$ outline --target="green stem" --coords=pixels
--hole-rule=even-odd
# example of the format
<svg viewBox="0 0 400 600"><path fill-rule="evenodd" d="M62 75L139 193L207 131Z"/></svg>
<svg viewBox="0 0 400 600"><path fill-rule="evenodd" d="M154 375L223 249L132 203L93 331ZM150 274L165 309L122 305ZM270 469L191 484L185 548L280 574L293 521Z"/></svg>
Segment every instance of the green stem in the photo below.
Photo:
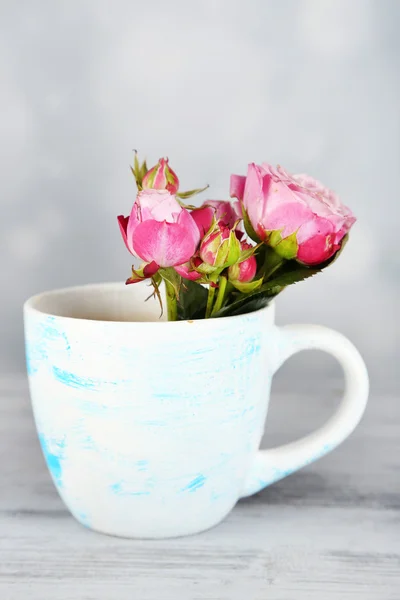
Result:
<svg viewBox="0 0 400 600"><path fill-rule="evenodd" d="M213 302L215 293L215 289L211 284L209 285L206 311L205 318L209 318L211 315L213 306Z"/></svg>
<svg viewBox="0 0 400 600"><path fill-rule="evenodd" d="M267 247L267 251L265 256L264 267L264 272L263 281L267 281L271 276L283 263L284 259L280 256L271 248Z"/></svg>
<svg viewBox="0 0 400 600"><path fill-rule="evenodd" d="M177 321L177 302L176 293L174 287L168 280L164 279L166 290L167 309L168 321Z"/></svg>
<svg viewBox="0 0 400 600"><path fill-rule="evenodd" d="M212 311L212 315L213 315L219 311L222 307L223 303L225 299L225 295L227 284L227 278L223 276L222 275L219 279L219 286L217 298L214 307Z"/></svg>

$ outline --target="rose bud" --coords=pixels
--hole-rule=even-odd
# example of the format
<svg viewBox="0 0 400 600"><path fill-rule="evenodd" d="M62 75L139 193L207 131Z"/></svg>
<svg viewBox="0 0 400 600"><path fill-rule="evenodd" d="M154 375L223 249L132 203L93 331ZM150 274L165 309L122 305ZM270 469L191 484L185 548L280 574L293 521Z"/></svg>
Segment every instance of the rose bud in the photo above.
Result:
<svg viewBox="0 0 400 600"><path fill-rule="evenodd" d="M158 163L145 174L142 181L142 188L145 189L168 190L171 194L177 194L179 187L179 180L176 174L168 165L168 158L160 158Z"/></svg>
<svg viewBox="0 0 400 600"><path fill-rule="evenodd" d="M246 283L251 282L254 278L256 274L257 268L257 264L256 257L253 255L239 263L236 263L230 266L228 270L228 276L229 280L233 283ZM252 248L252 246L246 242L241 242L241 248L242 252L248 250Z"/></svg>
<svg viewBox="0 0 400 600"><path fill-rule="evenodd" d="M199 254L204 264L198 268L202 271L204 267L206 273L216 269L222 269L230 266L239 260L241 252L240 243L236 236L235 231L230 229L221 223L215 223L214 226L202 240L200 246Z"/></svg>

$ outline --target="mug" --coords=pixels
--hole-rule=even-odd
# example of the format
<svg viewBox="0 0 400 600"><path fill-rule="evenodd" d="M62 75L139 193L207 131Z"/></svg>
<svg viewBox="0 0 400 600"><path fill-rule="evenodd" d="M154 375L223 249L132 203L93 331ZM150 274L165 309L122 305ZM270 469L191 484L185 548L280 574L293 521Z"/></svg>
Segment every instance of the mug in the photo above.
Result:
<svg viewBox="0 0 400 600"><path fill-rule="evenodd" d="M317 325L294 325L279 327L274 324L274 303L255 312L238 316L203 320L171 322L160 319L160 305L153 299L145 300L150 292L145 282L129 286L114 283L89 285L47 292L33 297L24 304L27 367L36 428L47 465L60 496L74 517L84 525L102 533L131 538L164 538L196 533L214 526L227 516L239 499L253 494L328 453L346 438L357 425L365 409L368 393L368 378L365 364L354 346L341 334ZM269 450L258 450L266 421L272 376L285 360L295 353L307 349L319 349L331 354L339 361L345 373L346 389L342 402L335 415L321 428L299 440Z"/></svg>

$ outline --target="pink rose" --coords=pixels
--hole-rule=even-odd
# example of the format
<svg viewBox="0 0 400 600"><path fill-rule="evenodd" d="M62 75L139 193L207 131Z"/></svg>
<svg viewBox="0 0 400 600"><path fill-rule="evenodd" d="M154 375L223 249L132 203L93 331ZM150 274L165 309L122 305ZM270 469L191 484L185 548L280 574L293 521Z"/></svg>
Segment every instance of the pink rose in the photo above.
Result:
<svg viewBox="0 0 400 600"><path fill-rule="evenodd" d="M176 194L179 188L179 180L175 172L168 166L168 158L160 158L158 163L145 174L142 181L142 188L146 189L168 190L171 194Z"/></svg>
<svg viewBox="0 0 400 600"><path fill-rule="evenodd" d="M235 222L242 218L240 206L241 205L235 206L229 201L209 200L204 202L202 206L192 211L191 214L199 228L201 237L203 237L209 230L212 224L213 218L214 218L230 229L234 226Z"/></svg>
<svg viewBox="0 0 400 600"><path fill-rule="evenodd" d="M265 162L261 167L253 163L249 165L247 177L231 175L231 195L242 201L244 209L256 236L267 244L273 247L278 254L287 259L295 258L304 264L311 265L322 263L334 255L341 245L342 240L356 220L350 209L343 205L335 194L316 180L306 175L291 175L280 167L275 168Z"/></svg>
<svg viewBox="0 0 400 600"><path fill-rule="evenodd" d="M149 263L155 262L159 267L169 267L186 263L195 253L200 240L199 230L189 211L181 207L174 196L165 190L144 190L138 194L129 217L119 216L118 220L122 236L129 251Z"/></svg>

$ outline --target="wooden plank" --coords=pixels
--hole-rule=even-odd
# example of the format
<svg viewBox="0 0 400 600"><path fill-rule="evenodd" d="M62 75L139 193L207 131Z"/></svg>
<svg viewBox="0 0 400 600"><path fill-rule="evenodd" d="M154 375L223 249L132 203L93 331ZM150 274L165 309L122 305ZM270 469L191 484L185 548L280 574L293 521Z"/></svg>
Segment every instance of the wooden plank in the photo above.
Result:
<svg viewBox="0 0 400 600"><path fill-rule="evenodd" d="M114 598L118 600L240 599L257 600L330 599L397 600L400 596L400 406L396 399L387 395L373 396L363 422L351 438L329 456L239 504L220 526L201 535L173 540L154 541L122 540L93 533L78 525L68 514L49 479L35 434L25 381L11 378L0 382L0 600L100 600ZM329 392L304 394L276 393L272 403L265 444L269 446L296 438L320 424L334 409L340 390L330 384Z"/></svg>
<svg viewBox="0 0 400 600"><path fill-rule="evenodd" d="M374 599L397 598L400 584L400 558L398 536L398 514L392 511L362 510L343 508L336 509L301 507L255 507L240 505L224 523L213 530L195 537L155 542L122 540L106 537L86 531L65 514L39 512L0 519L2 538L0 546L0 589L2 599L11 600L28 597L33 600L47 598L67 600L79 598L128 600L133 597L172 600L176 598L302 598L353 598Z"/></svg>

